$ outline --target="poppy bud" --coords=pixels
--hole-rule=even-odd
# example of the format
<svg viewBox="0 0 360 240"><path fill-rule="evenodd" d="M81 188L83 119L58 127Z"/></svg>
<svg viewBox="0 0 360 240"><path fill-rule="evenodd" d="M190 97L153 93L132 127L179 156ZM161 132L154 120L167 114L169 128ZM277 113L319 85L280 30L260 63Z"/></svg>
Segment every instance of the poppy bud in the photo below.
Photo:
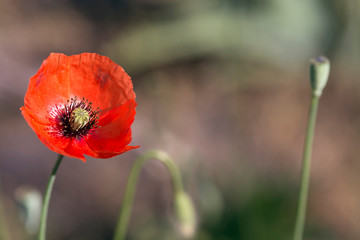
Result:
<svg viewBox="0 0 360 240"><path fill-rule="evenodd" d="M38 231L40 221L42 202L42 198L40 193L36 189L28 187L21 187L17 189L16 188L15 197L19 210L20 218L23 220L27 233L33 235Z"/></svg>
<svg viewBox="0 0 360 240"><path fill-rule="evenodd" d="M179 191L175 193L175 212L177 219L179 223L179 228L180 232L183 236L188 238L192 237L195 232L196 226L196 219L194 207L192 202L188 194L187 194L183 191Z"/></svg>
<svg viewBox="0 0 360 240"><path fill-rule="evenodd" d="M311 85L313 93L314 96L319 97L322 95L322 92L328 80L330 69L330 64L329 60L325 57L324 56L320 56L318 57L310 60L310 75Z"/></svg>

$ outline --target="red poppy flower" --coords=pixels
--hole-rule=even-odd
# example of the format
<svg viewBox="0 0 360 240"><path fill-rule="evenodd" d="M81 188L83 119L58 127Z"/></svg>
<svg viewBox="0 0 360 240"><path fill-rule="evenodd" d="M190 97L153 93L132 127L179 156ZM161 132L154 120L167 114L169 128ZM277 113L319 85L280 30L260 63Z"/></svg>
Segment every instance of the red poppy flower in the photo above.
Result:
<svg viewBox="0 0 360 240"><path fill-rule="evenodd" d="M122 68L107 57L92 53L83 53L78 55L68 56L56 53L52 53L42 64L38 72L31 78L27 92L25 96L24 105L21 109L23 116L42 142L50 149L60 154L85 160L84 154L96 158L109 158L138 147L139 146L127 146L131 141L131 125L134 120L136 103L131 79Z"/></svg>

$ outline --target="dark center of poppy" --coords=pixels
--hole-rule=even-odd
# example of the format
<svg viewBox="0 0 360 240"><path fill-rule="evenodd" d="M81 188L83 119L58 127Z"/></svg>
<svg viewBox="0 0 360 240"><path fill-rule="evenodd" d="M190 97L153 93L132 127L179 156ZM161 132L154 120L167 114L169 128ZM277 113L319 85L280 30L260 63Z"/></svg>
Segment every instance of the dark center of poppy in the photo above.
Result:
<svg viewBox="0 0 360 240"><path fill-rule="evenodd" d="M80 138L84 137L92 133L94 129L98 128L98 121L100 112L99 108L95 109L92 107L92 103L87 100L88 99L82 98L80 102L76 97L68 100L64 107L56 109L56 128L61 135L65 137Z"/></svg>

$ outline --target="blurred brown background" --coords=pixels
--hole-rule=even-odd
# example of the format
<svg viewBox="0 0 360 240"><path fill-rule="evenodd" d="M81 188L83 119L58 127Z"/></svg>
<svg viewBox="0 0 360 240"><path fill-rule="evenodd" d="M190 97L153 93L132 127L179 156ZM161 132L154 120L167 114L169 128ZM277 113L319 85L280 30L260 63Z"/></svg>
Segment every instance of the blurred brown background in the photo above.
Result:
<svg viewBox="0 0 360 240"><path fill-rule="evenodd" d="M34 235L24 225L19 215L23 210L19 204L25 188L36 189L42 193L57 155L46 148L27 125L20 113L29 78L35 74L41 63L51 52L61 52L68 55L84 52L96 52L109 57L124 67L133 80L138 103L136 119L133 125L133 145L142 145L139 149L107 160L87 158L87 164L75 159L65 158L59 171L51 201L48 222L48 239L64 239L111 240L130 168L138 155L152 148L165 150L175 159L183 174L186 189L194 199L198 216L198 232L193 239L233 240L290 239L293 231L300 178L301 159L310 98L310 89L308 71L310 58L324 53L331 61L332 67L329 82L321 100L318 115L305 239L360 239L360 167L359 96L360 2L348 0L268 0L62 0L0 0L0 178L3 202L9 234L13 240L34 239ZM148 162L142 172L138 186L127 239L182 239L174 226L172 191L169 176L164 167L156 162Z"/></svg>

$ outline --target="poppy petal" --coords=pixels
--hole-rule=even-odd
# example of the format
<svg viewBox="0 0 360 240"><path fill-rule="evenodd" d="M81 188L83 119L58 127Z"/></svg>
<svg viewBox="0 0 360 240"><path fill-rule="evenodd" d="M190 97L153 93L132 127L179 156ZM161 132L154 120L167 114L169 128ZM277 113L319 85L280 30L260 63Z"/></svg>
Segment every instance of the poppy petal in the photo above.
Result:
<svg viewBox="0 0 360 240"><path fill-rule="evenodd" d="M99 122L100 127L97 132L91 135L87 141L88 145L92 148L93 151L101 155L101 157L108 156L110 152L114 152L113 156L118 154L138 147L139 146L127 146L131 141L131 130L130 126L134 120L136 103L135 100L128 100L126 103L108 112L100 117Z"/></svg>
<svg viewBox="0 0 360 240"><path fill-rule="evenodd" d="M32 112L38 118L43 120L47 119L50 111L56 105L65 103L68 98L69 100L69 84L67 60L65 55L61 54L51 54L48 59L44 60L39 70L30 80L27 93L26 93L24 102L28 112Z"/></svg>
<svg viewBox="0 0 360 240"><path fill-rule="evenodd" d="M99 107L104 112L105 112L123 104L130 99L135 99L135 95L131 79L125 72L122 67L113 62L107 57L92 53L83 53L83 54L71 56L69 58L69 75L71 88L69 89L71 97L75 97L76 96L80 98L84 97L94 104L95 108Z"/></svg>
<svg viewBox="0 0 360 240"><path fill-rule="evenodd" d="M83 156L82 151L73 150L77 148L72 147L72 139L63 137L51 131L51 125L45 125L36 121L36 117L35 117L24 108L22 110L22 114L29 125L34 131L42 142L45 145L52 150L58 153L63 155L80 159L85 161L85 157Z"/></svg>

